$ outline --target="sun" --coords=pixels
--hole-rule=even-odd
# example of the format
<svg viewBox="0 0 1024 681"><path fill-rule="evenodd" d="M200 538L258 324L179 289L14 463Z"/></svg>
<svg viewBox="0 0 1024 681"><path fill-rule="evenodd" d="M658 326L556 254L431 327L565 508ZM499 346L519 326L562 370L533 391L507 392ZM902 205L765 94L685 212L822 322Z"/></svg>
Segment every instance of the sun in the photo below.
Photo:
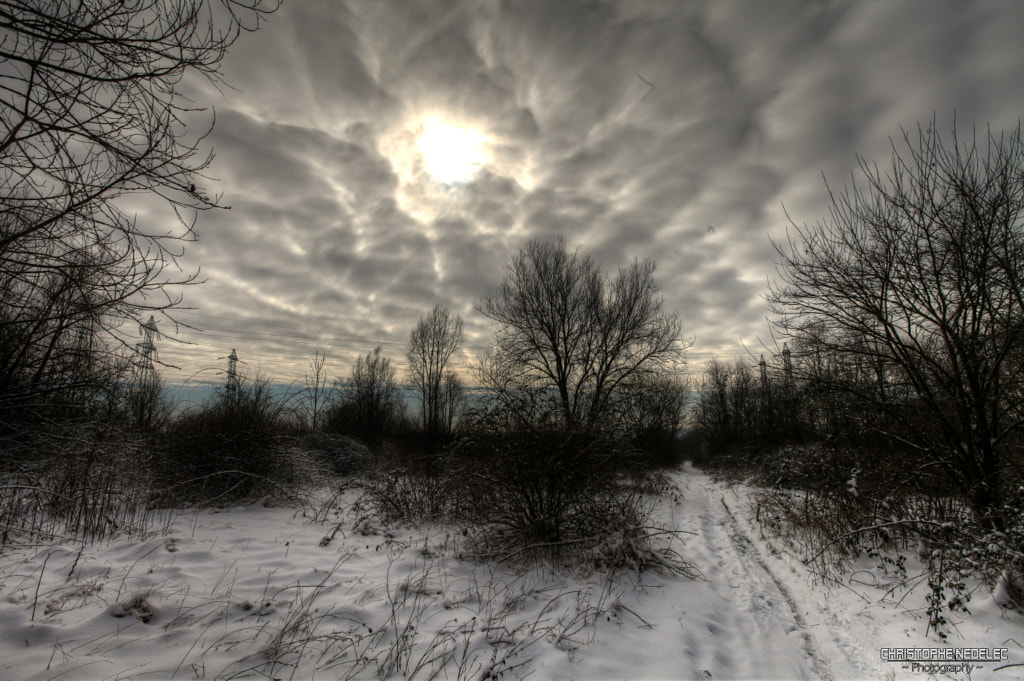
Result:
<svg viewBox="0 0 1024 681"><path fill-rule="evenodd" d="M435 179L446 184L459 184L469 181L480 167L486 162L487 156L483 148L483 136L473 130L434 120L426 122L417 140L419 150L422 156L426 171Z"/></svg>

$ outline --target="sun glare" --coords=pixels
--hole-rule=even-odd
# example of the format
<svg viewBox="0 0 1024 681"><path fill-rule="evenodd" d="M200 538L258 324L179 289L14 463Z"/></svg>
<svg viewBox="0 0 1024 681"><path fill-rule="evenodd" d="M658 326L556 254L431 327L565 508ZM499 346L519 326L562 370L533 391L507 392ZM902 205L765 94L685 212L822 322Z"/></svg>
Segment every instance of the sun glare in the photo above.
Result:
<svg viewBox="0 0 1024 681"><path fill-rule="evenodd" d="M506 178L529 191L534 185L531 173L532 161L526 150L512 145L486 128L484 121L476 121L452 112L432 112L410 111L407 118L396 120L394 126L383 130L378 142L380 152L391 164L399 183L396 199L401 210L427 226L443 216L457 214L466 209L475 194L465 189L485 171L495 177Z"/></svg>
<svg viewBox="0 0 1024 681"><path fill-rule="evenodd" d="M437 180L446 184L454 184L468 181L486 160L485 154L481 146L482 136L471 130L439 122L428 122L418 138L418 146L423 158L427 172Z"/></svg>

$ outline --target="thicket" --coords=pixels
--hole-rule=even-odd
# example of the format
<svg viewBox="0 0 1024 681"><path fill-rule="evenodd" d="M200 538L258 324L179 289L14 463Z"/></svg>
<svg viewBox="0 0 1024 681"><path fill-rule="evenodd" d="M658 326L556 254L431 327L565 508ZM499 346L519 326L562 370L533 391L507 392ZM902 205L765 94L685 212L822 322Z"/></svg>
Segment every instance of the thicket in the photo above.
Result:
<svg viewBox="0 0 1024 681"><path fill-rule="evenodd" d="M397 372L391 365L391 360L383 355L381 346L377 346L371 353L358 357L347 381L335 380L333 394L328 398L324 416L324 429L329 432L355 435L372 442L378 442L407 428L407 420L401 388L397 380Z"/></svg>
<svg viewBox="0 0 1024 681"><path fill-rule="evenodd" d="M272 493L280 485L294 479L293 463L286 454L288 445L295 433L294 419L287 400L274 395L271 381L267 376L258 374L252 378L242 377L219 392L200 407L184 411L164 432L154 452L154 474L164 494L161 502L173 504L188 500L209 502Z"/></svg>
<svg viewBox="0 0 1024 681"><path fill-rule="evenodd" d="M108 420L83 421L53 424L46 430L32 430L19 435L16 442L5 440L3 465L0 472L0 550L9 544L21 544L58 539L87 541L104 539L115 534L140 535L160 525L164 517L149 502L153 487L145 466L138 463L146 460L150 444L144 434L117 426Z"/></svg>
<svg viewBox="0 0 1024 681"><path fill-rule="evenodd" d="M151 520L149 461L160 427L167 422L170 406L155 374L145 374L103 343L84 344L72 353L54 338L56 357L38 365L33 378L10 362L7 382L0 389L0 544L67 536L98 540L116 532L140 532ZM0 345L18 332L18 325L0 326Z"/></svg>
<svg viewBox="0 0 1024 681"><path fill-rule="evenodd" d="M452 523L464 529L466 555L481 559L527 561L537 560L602 568L638 570L655 569L694 577L698 571L674 551L675 528L655 527L651 518L653 496L670 493L671 487L659 473L646 465L643 453L631 447L628 440L609 431L564 429L559 404L536 391L525 391L519 397L517 409L508 409L508 398L483 404L468 415L458 438L442 452L413 459L393 458L369 477L365 491L372 506L385 520L417 523L429 520Z"/></svg>
<svg viewBox="0 0 1024 681"><path fill-rule="evenodd" d="M718 360L710 360L697 384L697 394L691 420L692 427L687 443L695 463L710 467L755 466L775 449L786 444L800 443L814 436L814 430L810 425L807 400L793 383L790 354L788 348L783 360L768 362L763 358L755 365L739 359L730 365Z"/></svg>

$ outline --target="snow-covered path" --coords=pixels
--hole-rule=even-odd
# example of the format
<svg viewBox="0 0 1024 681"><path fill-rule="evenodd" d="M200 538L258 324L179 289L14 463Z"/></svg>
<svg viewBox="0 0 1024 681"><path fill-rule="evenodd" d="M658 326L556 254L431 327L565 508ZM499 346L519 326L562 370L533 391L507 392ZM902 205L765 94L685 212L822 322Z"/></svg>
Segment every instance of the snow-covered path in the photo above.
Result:
<svg viewBox="0 0 1024 681"><path fill-rule="evenodd" d="M0 679L455 678L704 679L908 679L924 677L879 659L879 647L932 646L913 595L899 603L882 589L851 582L841 587L815 586L800 562L775 550L749 516L748 490L719 483L689 466L672 475L679 495L658 502L658 522L687 533L677 551L705 575L698 581L646 571L639 577L574 576L539 568L528 570L459 560L458 528L382 528L353 510L351 496L330 513L331 523L313 522L307 510L250 504L232 509L183 512L169 535L83 547L77 544L26 547L0 555ZM978 597L949 646L1009 646L1012 661L1020 662L1023 618ZM989 667L973 673L970 680L1014 678L1014 673Z"/></svg>
<svg viewBox="0 0 1024 681"><path fill-rule="evenodd" d="M737 505L738 498L697 470L686 468L675 477L682 499L668 511L673 527L694 534L687 537L681 553L704 572L706 580L694 582L645 576L646 589L632 605L654 628L644 632L600 631L598 641L588 648L586 658L605 661L598 669L585 659L571 666L560 666L555 676L567 675L585 679L589 676L698 679L811 679L878 678L877 650L866 650L852 633L834 630L826 624L828 617L799 595L772 566L770 554L749 528L738 522L729 504ZM805 587L805 576L790 573L790 580ZM646 646L647 655L637 655L636 645ZM607 667L609 660L621 661L614 669Z"/></svg>
<svg viewBox="0 0 1024 681"><path fill-rule="evenodd" d="M749 489L716 482L700 471L687 467L672 476L681 493L678 503L664 505L662 521L688 533L681 554L704 572L706 580L691 581L644 575L645 589L629 603L652 628L598 628L598 639L572 665L561 661L552 677L566 678L727 679L951 679L976 681L1018 679L1020 666L998 668L1000 663L975 666L970 676L962 672L930 675L901 664L881 661L881 647L1007 647L1011 664L1024 659L1024 616L1000 609L982 587L971 605L971 615L957 621L947 643L925 635L927 621L923 613L924 590L888 592L889 585L870 563L859 566L857 577L841 585L816 584L807 568L793 556L777 551L756 525L749 508Z"/></svg>
<svg viewBox="0 0 1024 681"><path fill-rule="evenodd" d="M784 571L771 564L771 555L749 527L744 527L736 517L743 509L732 510L738 505L736 496L693 469L685 469L678 479L685 499L680 516L679 528L698 527L698 535L687 542L687 558L706 566L710 591L722 602L706 604L725 625L716 627L749 642L747 655L736 665L724 665L720 670L725 678L846 678L870 675L878 670L872 667L862 645L847 632L835 631L826 624L828 618L799 596L807 587L805 575L790 574L792 586L787 586Z"/></svg>
<svg viewBox="0 0 1024 681"><path fill-rule="evenodd" d="M879 649L893 647L1007 647L1011 663L1019 663L1024 655L1023 618L996 605L984 586L977 591L969 616L955 621L948 642L927 636L923 586L908 594L904 589L890 590L891 576L880 572L870 559L858 566L855 579L849 576L844 584L821 585L795 556L776 550L757 525L749 507L749 490L715 482L702 472L686 467L674 477L684 497L674 516L679 529L698 528L698 535L687 540L685 556L704 567L713 597L701 602L701 609L729 622L730 638L746 637L751 644L738 663L721 665L715 678L940 679L1014 679L1021 666L999 668L1000 662L975 666L970 676L964 672L928 674L900 664L881 661ZM722 641L703 639L704 651L720 650ZM691 588L682 598L701 601L697 590ZM697 659L707 659L708 651Z"/></svg>
<svg viewBox="0 0 1024 681"><path fill-rule="evenodd" d="M765 568L757 553L757 548L740 529L725 504L722 492L702 475L690 474L682 478L684 503L678 528L693 528L698 534L687 542L686 557L703 567L708 578L706 598L699 598L705 628L711 636L703 636L700 628L691 626L685 630L683 654L699 668L707 668L714 678L829 678L831 674L787 596ZM735 645L742 644L746 654L736 655Z"/></svg>

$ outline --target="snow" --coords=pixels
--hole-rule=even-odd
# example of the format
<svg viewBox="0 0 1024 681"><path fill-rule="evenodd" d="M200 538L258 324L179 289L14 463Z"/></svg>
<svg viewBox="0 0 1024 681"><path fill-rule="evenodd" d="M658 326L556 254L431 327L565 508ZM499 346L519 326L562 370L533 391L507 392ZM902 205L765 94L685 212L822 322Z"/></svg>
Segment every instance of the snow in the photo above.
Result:
<svg viewBox="0 0 1024 681"><path fill-rule="evenodd" d="M673 476L680 493L658 501L659 521L690 533L676 550L700 569L705 578L692 580L651 571L631 577L481 563L459 558L461 532L454 527L388 527L359 508L353 492L339 498L336 508L282 508L259 503L222 510L180 512L166 536L83 546L66 542L7 551L0 564L0 679L431 678L529 678L762 679L926 678L903 663L882 662L878 651L885 647L1007 647L1011 664L1023 661L1024 617L1001 608L981 590L970 603L972 615L956 621L948 642L925 636L924 590L889 592L891 578L866 561L841 584L824 585L753 522L747 487L716 482L689 466ZM997 664L982 663L970 679L1018 679L1020 667L996 671Z"/></svg>
<svg viewBox="0 0 1024 681"><path fill-rule="evenodd" d="M854 469L851 474L851 477L846 481L847 490L852 496L857 497L859 496L857 485L857 476L860 472L860 469Z"/></svg>

